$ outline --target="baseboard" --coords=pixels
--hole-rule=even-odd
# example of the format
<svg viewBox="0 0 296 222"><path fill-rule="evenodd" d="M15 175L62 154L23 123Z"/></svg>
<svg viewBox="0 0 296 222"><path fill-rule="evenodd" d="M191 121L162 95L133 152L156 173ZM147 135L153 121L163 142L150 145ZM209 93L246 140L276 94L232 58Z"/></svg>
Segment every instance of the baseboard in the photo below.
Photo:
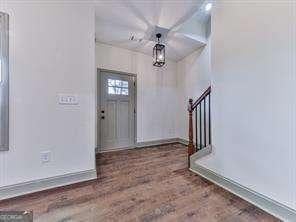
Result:
<svg viewBox="0 0 296 222"><path fill-rule="evenodd" d="M212 152L212 147L213 146L209 145L205 147L204 147L196 152L192 155L190 157L190 163L194 163L196 160L208 155Z"/></svg>
<svg viewBox="0 0 296 222"><path fill-rule="evenodd" d="M171 139L156 140L150 141L140 142L136 143L136 147L139 148L152 146L167 145L165 144L179 143L180 139L178 138L169 138Z"/></svg>
<svg viewBox="0 0 296 222"><path fill-rule="evenodd" d="M185 145L182 140L183 139L177 138L171 138L169 139L157 140L141 142L136 143L134 146L120 148L114 149L102 150L96 149L96 153L101 153L117 151L133 149L137 148L141 148L148 147L164 145L169 144L176 143L180 143Z"/></svg>
<svg viewBox="0 0 296 222"><path fill-rule="evenodd" d="M185 145L186 147L189 143L189 141L181 138L178 138L178 142L181 144Z"/></svg>
<svg viewBox="0 0 296 222"><path fill-rule="evenodd" d="M32 193L49 189L58 187L86 181L94 179L98 178L97 177L97 173L95 169L75 173L71 173L59 176L52 177L44 179L36 180L28 182L2 187L0 189L0 200L6 199L23 195Z"/></svg>
<svg viewBox="0 0 296 222"><path fill-rule="evenodd" d="M195 173L201 176L236 195L249 202L280 219L285 221L296 222L296 212L295 210L284 205L261 194L254 191L235 182L216 173L195 163L190 165L190 170Z"/></svg>
<svg viewBox="0 0 296 222"><path fill-rule="evenodd" d="M179 141L177 142L186 146L188 146L189 142L190 141L185 139L179 138L176 139ZM196 147L196 143L194 141L193 143L194 147ZM199 145L200 147L200 144Z"/></svg>
<svg viewBox="0 0 296 222"><path fill-rule="evenodd" d="M135 146L128 146L130 147L125 147L112 149L104 150L97 150L99 151L95 153L104 153L113 152L127 150L138 148Z"/></svg>

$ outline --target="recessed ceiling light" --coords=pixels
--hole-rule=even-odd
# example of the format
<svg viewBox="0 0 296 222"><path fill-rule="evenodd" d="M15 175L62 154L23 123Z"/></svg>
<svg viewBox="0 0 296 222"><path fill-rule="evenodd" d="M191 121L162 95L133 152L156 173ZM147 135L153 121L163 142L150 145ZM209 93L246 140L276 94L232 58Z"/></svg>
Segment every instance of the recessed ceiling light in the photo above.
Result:
<svg viewBox="0 0 296 222"><path fill-rule="evenodd" d="M205 7L205 9L206 11L210 11L212 7L212 3L207 3Z"/></svg>

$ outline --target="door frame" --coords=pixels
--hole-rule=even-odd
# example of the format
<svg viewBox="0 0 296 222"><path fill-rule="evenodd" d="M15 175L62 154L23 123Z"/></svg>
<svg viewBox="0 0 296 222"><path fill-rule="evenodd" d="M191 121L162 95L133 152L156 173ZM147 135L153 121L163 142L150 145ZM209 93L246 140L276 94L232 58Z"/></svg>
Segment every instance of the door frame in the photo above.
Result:
<svg viewBox="0 0 296 222"><path fill-rule="evenodd" d="M108 152L121 150L126 149L134 148L136 147L137 129L137 76L136 74L119 71L106 69L101 68L97 68L96 83L96 93L95 100L96 108L95 112L96 118L96 153ZM134 81L134 107L135 111L134 116L134 145L129 147L125 147L123 148L105 151L101 151L101 139L102 135L101 128L101 120L98 116L99 111L97 106L101 105L101 74L102 72L121 75L125 75L133 77Z"/></svg>

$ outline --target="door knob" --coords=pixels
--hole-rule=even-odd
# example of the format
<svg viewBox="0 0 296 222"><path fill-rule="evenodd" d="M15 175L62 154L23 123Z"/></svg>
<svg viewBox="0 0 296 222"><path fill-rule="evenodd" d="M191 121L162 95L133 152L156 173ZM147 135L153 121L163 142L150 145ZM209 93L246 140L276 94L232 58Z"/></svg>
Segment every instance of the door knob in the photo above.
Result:
<svg viewBox="0 0 296 222"><path fill-rule="evenodd" d="M101 116L101 119L105 119L105 116Z"/></svg>
<svg viewBox="0 0 296 222"><path fill-rule="evenodd" d="M103 111L102 109L101 113L105 113L104 109Z"/></svg>

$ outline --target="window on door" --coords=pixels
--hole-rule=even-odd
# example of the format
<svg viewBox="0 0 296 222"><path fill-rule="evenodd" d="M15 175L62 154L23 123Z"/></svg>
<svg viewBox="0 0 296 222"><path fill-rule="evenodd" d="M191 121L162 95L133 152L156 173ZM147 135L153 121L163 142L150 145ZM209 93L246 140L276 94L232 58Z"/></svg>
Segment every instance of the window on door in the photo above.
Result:
<svg viewBox="0 0 296 222"><path fill-rule="evenodd" d="M128 81L126 81L115 79L108 79L108 94L115 95L119 95L128 96L129 94L129 90Z"/></svg>

